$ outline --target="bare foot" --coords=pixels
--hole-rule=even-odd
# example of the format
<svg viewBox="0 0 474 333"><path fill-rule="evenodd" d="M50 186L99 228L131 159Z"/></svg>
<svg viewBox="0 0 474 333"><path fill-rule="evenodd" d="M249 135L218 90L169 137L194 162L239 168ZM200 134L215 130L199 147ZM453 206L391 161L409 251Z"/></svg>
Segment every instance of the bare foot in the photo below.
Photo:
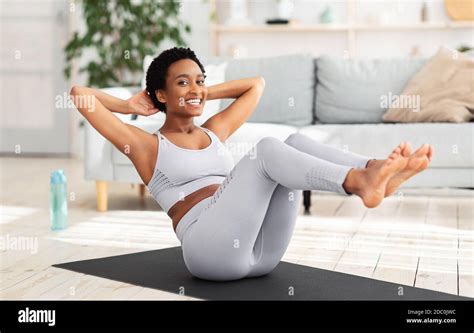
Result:
<svg viewBox="0 0 474 333"><path fill-rule="evenodd" d="M416 151L412 155L410 142L403 142L394 149L393 153L400 154L404 157L408 158L408 162L406 166L403 170L392 177L387 184L386 188L385 197L389 196L396 191L399 186L413 176L427 168L433 157L434 150L432 145L424 144ZM370 160L366 167L379 167L383 164L384 160Z"/></svg>
<svg viewBox="0 0 474 333"><path fill-rule="evenodd" d="M426 169L432 159L433 153L433 147L428 144L424 144L413 153L408 155L408 162L406 167L400 172L393 176L387 184L385 196L388 196L395 192L398 187L404 182L418 173Z"/></svg>
<svg viewBox="0 0 474 333"><path fill-rule="evenodd" d="M358 195L362 200L365 206L369 208L373 208L379 205L385 196L386 188L389 181L392 177L403 170L406 166L409 159L394 151L389 156L386 160L383 160L376 166L363 169L351 169L343 185L347 192Z"/></svg>

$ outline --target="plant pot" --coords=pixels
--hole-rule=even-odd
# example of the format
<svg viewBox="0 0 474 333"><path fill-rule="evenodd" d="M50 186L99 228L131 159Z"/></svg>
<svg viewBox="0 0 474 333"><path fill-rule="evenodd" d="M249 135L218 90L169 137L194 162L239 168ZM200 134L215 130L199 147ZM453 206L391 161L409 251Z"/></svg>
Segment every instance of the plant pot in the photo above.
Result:
<svg viewBox="0 0 474 333"><path fill-rule="evenodd" d="M288 19L292 18L294 7L293 1L289 0L278 0L277 9L278 14L278 18L283 19Z"/></svg>

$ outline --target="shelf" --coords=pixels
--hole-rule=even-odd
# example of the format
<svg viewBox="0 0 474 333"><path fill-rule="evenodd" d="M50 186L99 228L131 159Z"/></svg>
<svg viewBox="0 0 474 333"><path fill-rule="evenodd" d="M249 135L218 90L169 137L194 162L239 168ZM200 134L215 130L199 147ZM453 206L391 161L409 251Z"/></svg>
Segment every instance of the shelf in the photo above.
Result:
<svg viewBox="0 0 474 333"><path fill-rule="evenodd" d="M443 29L474 29L474 21L453 21L451 22L432 22L412 24L383 25L363 24L355 24L351 25L339 24L301 24L255 25L247 25L243 26L233 25L211 25L211 29L215 32L240 33L260 33L283 32L320 32L343 31L366 31L389 30Z"/></svg>
<svg viewBox="0 0 474 333"><path fill-rule="evenodd" d="M474 26L474 21L451 21L446 23L449 27L454 28L473 28Z"/></svg>
<svg viewBox="0 0 474 333"><path fill-rule="evenodd" d="M357 0L345 0L347 14L345 18L346 22L324 24L322 23L305 23L296 19L290 20L290 24L266 24L264 23L254 24L232 25L220 24L215 21L211 23L209 28L210 34L210 46L211 54L216 56L220 55L222 41L230 38L229 34L241 34L243 38L252 34L261 34L272 35L287 34L293 37L301 36L301 43L305 43L306 34L312 34L315 36L326 33L325 37L338 38L344 37L346 41L345 52L347 51L348 56L352 57L357 55L358 35L368 35L379 32L413 34L422 39L425 33L435 34L442 31L459 32L467 32L472 34L474 30L474 21L445 21L381 24L357 22L356 8ZM211 12L217 13L219 0L209 0Z"/></svg>
<svg viewBox="0 0 474 333"><path fill-rule="evenodd" d="M421 29L419 30L428 29L463 29L474 28L474 22L470 21L460 21L456 22L430 22L414 24L378 25L361 24L357 24L352 27L355 30L412 30Z"/></svg>
<svg viewBox="0 0 474 333"><path fill-rule="evenodd" d="M234 25L213 25L211 29L217 32L236 32L241 33L264 32L302 32L325 31L348 31L348 25L334 24L314 24L310 25L302 24L270 24L268 25L250 25L242 26Z"/></svg>

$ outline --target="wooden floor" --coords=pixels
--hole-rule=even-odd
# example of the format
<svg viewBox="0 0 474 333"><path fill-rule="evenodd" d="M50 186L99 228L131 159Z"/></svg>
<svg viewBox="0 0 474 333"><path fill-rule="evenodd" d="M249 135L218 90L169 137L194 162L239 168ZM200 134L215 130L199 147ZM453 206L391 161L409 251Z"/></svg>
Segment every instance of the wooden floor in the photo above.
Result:
<svg viewBox="0 0 474 333"><path fill-rule="evenodd" d="M179 242L173 232L170 220L149 195L141 200L136 185L133 189L130 184L112 183L109 188L109 211L105 213L95 211L95 183L84 181L82 161L72 159L21 158L0 158L1 189L0 206L1 249L0 256L0 299L193 299L188 297L132 285L51 267L53 264L177 246ZM413 286L466 296L474 297L473 246L474 233L473 228L474 192L467 190L440 189L436 190L404 190L385 200L382 205L374 209L366 209L357 197L345 197L323 193L313 193L311 215L299 215L294 235L283 260L296 263ZM51 171L63 167L68 178L69 206L69 227L62 231L50 231L49 226L49 175Z"/></svg>

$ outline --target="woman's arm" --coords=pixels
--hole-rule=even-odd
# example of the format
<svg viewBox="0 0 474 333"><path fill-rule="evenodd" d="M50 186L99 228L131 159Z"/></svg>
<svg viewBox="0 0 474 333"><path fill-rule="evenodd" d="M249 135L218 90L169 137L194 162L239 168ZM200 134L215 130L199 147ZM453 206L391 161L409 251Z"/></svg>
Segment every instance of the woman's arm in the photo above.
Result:
<svg viewBox="0 0 474 333"><path fill-rule="evenodd" d="M144 114L143 109L150 114L155 112L153 110L138 103L143 97L142 92L127 100L123 100L109 95L99 90L85 87L75 86L71 90L70 94L75 105L78 110L91 125L103 136L108 140L120 151L132 160L135 164L142 155L141 153L145 150L144 143L147 142L146 137L151 135L135 126L125 123L112 113L115 112L126 114L138 113L139 114Z"/></svg>
<svg viewBox="0 0 474 333"><path fill-rule="evenodd" d="M151 100L145 90L142 91L137 94L126 100L121 99L110 95L102 91L96 89L85 87L73 87L76 88L80 88L82 94L91 96L92 95L96 97L107 109L113 112L124 114L137 114L147 116L157 112L159 112L159 110L155 108Z"/></svg>
<svg viewBox="0 0 474 333"><path fill-rule="evenodd" d="M265 81L262 76L257 77L234 80L208 87L207 100L227 98L237 98L234 102L225 109L207 120L202 126L212 130L219 138L223 142L243 124L250 116L256 107L263 93L265 85Z"/></svg>
<svg viewBox="0 0 474 333"><path fill-rule="evenodd" d="M102 103L104 107L113 112L124 114L128 114L130 110L127 104L128 104L126 100L123 100L96 89L85 87L73 87L73 89L80 90L80 94L84 96L94 96Z"/></svg>
<svg viewBox="0 0 474 333"><path fill-rule="evenodd" d="M234 80L222 83L208 87L208 91L207 100L223 99L228 98L238 98L251 88L257 85L262 84L263 78L261 77L254 77L252 78L247 78Z"/></svg>

